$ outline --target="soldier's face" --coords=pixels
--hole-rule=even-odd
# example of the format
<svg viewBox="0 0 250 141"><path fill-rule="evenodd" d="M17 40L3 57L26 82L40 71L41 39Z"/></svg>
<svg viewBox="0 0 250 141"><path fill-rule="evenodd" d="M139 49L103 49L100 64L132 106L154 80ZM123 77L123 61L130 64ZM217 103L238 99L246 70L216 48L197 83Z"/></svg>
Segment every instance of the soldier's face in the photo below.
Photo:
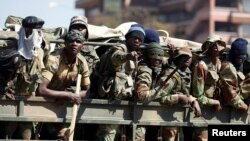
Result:
<svg viewBox="0 0 250 141"><path fill-rule="evenodd" d="M162 63L162 60L154 58L150 58L150 65L153 67L161 67Z"/></svg>
<svg viewBox="0 0 250 141"><path fill-rule="evenodd" d="M178 66L181 62L181 67L185 68L190 66L192 61L192 57L190 57L186 55L182 55L180 56L176 59L175 64Z"/></svg>
<svg viewBox="0 0 250 141"><path fill-rule="evenodd" d="M81 24L75 24L70 27L71 31L73 29L79 30L82 34L85 38L86 37L87 31L87 29L85 25Z"/></svg>
<svg viewBox="0 0 250 141"><path fill-rule="evenodd" d="M141 44L142 44L142 40L140 38L136 37L132 37L134 36L130 37L127 39L127 43L131 48L133 50L138 50Z"/></svg>
<svg viewBox="0 0 250 141"><path fill-rule="evenodd" d="M242 65L247 58L247 54L235 54L234 60L236 64L241 65Z"/></svg>
<svg viewBox="0 0 250 141"><path fill-rule="evenodd" d="M66 50L71 54L75 54L75 55L80 52L81 48L82 48L84 43L82 43L84 42L78 39L72 39L74 40L70 40L66 42Z"/></svg>
<svg viewBox="0 0 250 141"><path fill-rule="evenodd" d="M219 56L219 50L217 45L215 44L213 44L209 49L210 54L213 56Z"/></svg>

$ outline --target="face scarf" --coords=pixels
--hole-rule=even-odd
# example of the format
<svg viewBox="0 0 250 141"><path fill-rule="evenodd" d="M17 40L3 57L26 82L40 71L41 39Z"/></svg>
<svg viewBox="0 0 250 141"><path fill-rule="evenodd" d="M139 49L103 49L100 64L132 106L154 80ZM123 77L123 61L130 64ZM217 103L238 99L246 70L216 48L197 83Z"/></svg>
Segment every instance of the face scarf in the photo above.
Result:
<svg viewBox="0 0 250 141"><path fill-rule="evenodd" d="M37 51L41 46L41 45L43 38L42 33L40 36L37 29L33 29L32 33L27 39L25 33L25 29L22 27L20 30L19 34L18 47L18 51L22 57L23 56L26 59L30 60L34 57L33 56L37 57L38 55Z"/></svg>

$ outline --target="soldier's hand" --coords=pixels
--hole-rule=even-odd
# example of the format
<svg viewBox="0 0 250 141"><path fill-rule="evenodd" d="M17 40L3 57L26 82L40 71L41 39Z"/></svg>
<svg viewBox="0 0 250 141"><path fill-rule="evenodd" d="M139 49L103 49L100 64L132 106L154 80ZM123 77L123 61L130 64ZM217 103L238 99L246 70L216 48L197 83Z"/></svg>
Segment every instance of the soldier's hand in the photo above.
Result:
<svg viewBox="0 0 250 141"><path fill-rule="evenodd" d="M220 102L217 100L218 101L215 105L215 111L218 112L222 110L222 108Z"/></svg>
<svg viewBox="0 0 250 141"><path fill-rule="evenodd" d="M186 105L187 105L189 101L187 96L182 94L179 94L178 97L179 104Z"/></svg>
<svg viewBox="0 0 250 141"><path fill-rule="evenodd" d="M126 57L127 57L128 60L133 60L134 61L138 60L138 59L140 55L135 51L131 51L133 52L128 53Z"/></svg>
<svg viewBox="0 0 250 141"><path fill-rule="evenodd" d="M145 101L146 97L145 93L143 93L139 92L138 94L137 92L137 100L138 102L142 102Z"/></svg>
<svg viewBox="0 0 250 141"><path fill-rule="evenodd" d="M4 94L6 98L11 100L15 100L15 95L14 97L15 91L13 89L9 88L8 88L5 93L6 94Z"/></svg>
<svg viewBox="0 0 250 141"><path fill-rule="evenodd" d="M191 106L194 111L195 117L199 117L203 115L202 114L201 109L199 104L196 100L192 102L191 105Z"/></svg>
<svg viewBox="0 0 250 141"><path fill-rule="evenodd" d="M69 94L68 93L69 97L69 98L72 103L79 104L81 103L81 99L80 95L70 92L68 92Z"/></svg>

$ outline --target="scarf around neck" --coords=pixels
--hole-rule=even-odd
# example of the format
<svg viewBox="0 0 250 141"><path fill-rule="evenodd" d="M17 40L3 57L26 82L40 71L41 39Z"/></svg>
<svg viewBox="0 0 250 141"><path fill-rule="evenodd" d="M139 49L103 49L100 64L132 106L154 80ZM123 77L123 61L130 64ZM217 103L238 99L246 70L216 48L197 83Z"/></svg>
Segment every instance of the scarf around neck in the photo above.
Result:
<svg viewBox="0 0 250 141"><path fill-rule="evenodd" d="M22 27L20 30L19 34L18 47L18 51L22 57L23 56L26 59L31 60L35 55L35 57L38 56L37 50L41 47L41 45L43 38L43 37L41 33L40 36L37 29L33 29L32 33L27 39L25 33L25 29Z"/></svg>

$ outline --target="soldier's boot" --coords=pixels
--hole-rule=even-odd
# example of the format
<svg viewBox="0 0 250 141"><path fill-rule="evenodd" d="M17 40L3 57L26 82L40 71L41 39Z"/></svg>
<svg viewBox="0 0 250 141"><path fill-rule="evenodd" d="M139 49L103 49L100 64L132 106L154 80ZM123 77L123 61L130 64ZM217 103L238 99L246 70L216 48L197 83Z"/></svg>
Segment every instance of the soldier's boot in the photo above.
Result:
<svg viewBox="0 0 250 141"><path fill-rule="evenodd" d="M192 140L195 141L208 141L208 131L206 127L202 127L200 128L196 128L194 129L193 138Z"/></svg>
<svg viewBox="0 0 250 141"><path fill-rule="evenodd" d="M135 141L145 141L145 137L146 129L147 128L143 127L140 126L136 128L136 130Z"/></svg>
<svg viewBox="0 0 250 141"><path fill-rule="evenodd" d="M175 141L177 137L178 133L177 130L178 132L178 128L176 127L164 127L163 130L162 135L163 133L163 140L166 141Z"/></svg>
<svg viewBox="0 0 250 141"><path fill-rule="evenodd" d="M32 136L33 123L31 122L21 122L23 123L19 123L19 134L20 134L22 139L26 140L30 140Z"/></svg>

